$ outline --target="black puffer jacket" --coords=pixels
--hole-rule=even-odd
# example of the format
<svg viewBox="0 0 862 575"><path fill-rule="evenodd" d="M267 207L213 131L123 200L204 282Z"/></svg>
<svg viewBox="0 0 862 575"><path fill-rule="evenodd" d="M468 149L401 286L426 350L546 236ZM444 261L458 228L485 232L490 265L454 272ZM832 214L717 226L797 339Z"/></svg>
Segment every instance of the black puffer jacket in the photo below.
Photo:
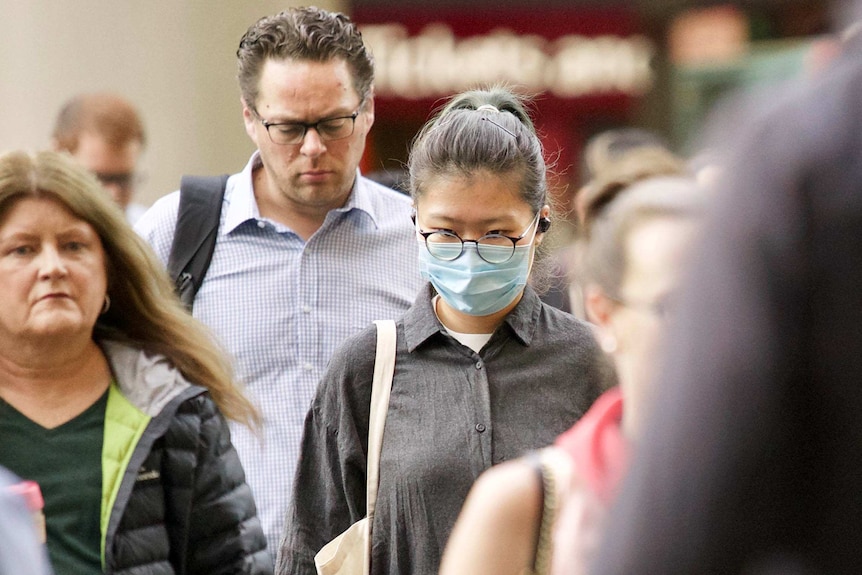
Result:
<svg viewBox="0 0 862 575"><path fill-rule="evenodd" d="M110 517L103 535L105 572L117 575L165 575L272 574L273 568L250 489L247 484L225 420L204 388L188 384L163 358L149 356L127 347L104 341L102 346L111 364L118 386L110 391L106 416L103 464L105 480L103 509L110 505Z"/></svg>

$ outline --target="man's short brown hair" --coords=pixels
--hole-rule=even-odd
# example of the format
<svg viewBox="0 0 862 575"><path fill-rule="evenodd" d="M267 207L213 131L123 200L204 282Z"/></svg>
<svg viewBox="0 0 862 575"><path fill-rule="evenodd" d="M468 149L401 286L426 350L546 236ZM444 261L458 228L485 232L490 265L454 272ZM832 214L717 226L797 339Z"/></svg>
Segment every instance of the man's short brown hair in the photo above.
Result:
<svg viewBox="0 0 862 575"><path fill-rule="evenodd" d="M365 47L358 27L345 15L337 12L331 12L314 7L289 8L275 15L262 18L250 27L241 39L237 52L238 64L238 80L242 96L247 106L254 106L258 95L258 85L263 64L269 59L283 60L292 59L303 61L326 62L341 58L347 63L351 73L354 87L362 102L370 96L374 76L372 55Z"/></svg>

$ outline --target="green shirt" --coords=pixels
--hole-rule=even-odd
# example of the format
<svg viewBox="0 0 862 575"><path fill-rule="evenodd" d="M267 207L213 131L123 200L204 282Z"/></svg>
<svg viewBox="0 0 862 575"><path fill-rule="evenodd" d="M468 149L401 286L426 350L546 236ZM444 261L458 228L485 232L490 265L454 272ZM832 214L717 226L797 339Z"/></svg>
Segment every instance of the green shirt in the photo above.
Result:
<svg viewBox="0 0 862 575"><path fill-rule="evenodd" d="M0 401L0 463L24 479L36 481L40 485L45 504L48 552L55 572L59 574L102 574L100 516L102 496L102 450L105 416L108 395L107 390L101 398L75 418L53 429L46 429L28 418L6 402Z"/></svg>

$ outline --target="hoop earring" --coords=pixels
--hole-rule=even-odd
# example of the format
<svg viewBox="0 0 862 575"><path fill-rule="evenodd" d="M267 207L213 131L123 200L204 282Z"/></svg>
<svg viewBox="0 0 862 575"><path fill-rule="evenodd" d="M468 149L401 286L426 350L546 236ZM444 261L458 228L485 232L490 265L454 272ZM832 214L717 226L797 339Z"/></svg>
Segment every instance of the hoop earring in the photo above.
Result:
<svg viewBox="0 0 862 575"><path fill-rule="evenodd" d="M110 297L106 293L104 300L103 308L102 309L101 314L103 315L109 310L111 305L111 301Z"/></svg>

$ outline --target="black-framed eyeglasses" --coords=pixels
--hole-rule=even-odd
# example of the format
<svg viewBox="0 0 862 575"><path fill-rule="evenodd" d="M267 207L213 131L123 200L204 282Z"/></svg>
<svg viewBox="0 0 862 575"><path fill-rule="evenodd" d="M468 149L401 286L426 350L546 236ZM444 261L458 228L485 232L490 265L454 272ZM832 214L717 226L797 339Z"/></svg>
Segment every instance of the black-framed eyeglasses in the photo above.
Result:
<svg viewBox="0 0 862 575"><path fill-rule="evenodd" d="M300 144L304 139L309 129L315 129L322 141L332 141L346 138L354 134L355 122L364 104L363 100L354 112L349 115L326 118L311 123L299 122L270 122L263 119L253 107L252 110L260 122L265 128L272 142L279 145L293 145Z"/></svg>
<svg viewBox="0 0 862 575"><path fill-rule="evenodd" d="M497 233L486 234L476 240L465 240L453 231L444 229L426 232L419 229L415 213L412 217L418 234L423 237L426 248L434 258L444 261L452 261L460 257L463 253L465 244L475 243L478 255L485 261L494 264L506 263L514 254L519 241L526 237L530 230L538 222L539 214L538 212L524 232L517 237L512 237Z"/></svg>

